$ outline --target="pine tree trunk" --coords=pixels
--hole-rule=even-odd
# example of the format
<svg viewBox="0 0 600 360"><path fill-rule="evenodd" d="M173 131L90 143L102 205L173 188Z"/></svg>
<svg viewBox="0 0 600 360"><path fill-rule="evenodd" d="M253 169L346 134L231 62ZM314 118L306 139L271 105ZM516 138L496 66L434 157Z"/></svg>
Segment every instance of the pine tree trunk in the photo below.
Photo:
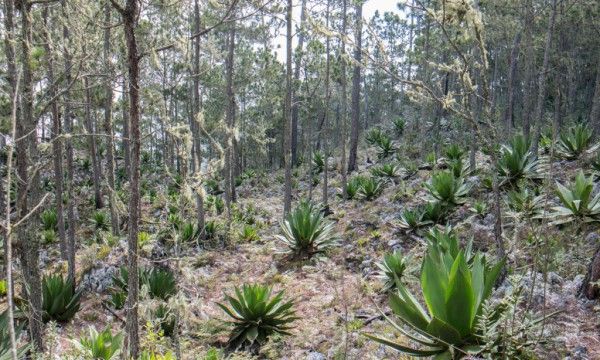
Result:
<svg viewBox="0 0 600 360"><path fill-rule="evenodd" d="M92 176L95 198L95 206L97 210L103 207L100 178L100 171L96 143L96 135L94 131L91 109L91 90L89 84L89 76L84 76L85 100L85 126L86 128L89 151L89 155L92 163Z"/></svg>
<svg viewBox="0 0 600 360"><path fill-rule="evenodd" d="M292 111L291 107L292 103L292 16L293 0L288 0L287 3L286 26L286 87L284 124L283 128L284 134L284 160L285 172L284 195L284 217L290 212L291 208L291 143Z"/></svg>
<svg viewBox="0 0 600 360"><path fill-rule="evenodd" d="M339 42L341 47L340 52L340 57L341 59L340 64L341 80L340 78L341 86L341 118L338 116L341 122L340 142L341 144L341 161L340 168L342 180L342 189L343 193L342 195L344 199L347 197L346 186L347 188L347 170L346 153L347 131L346 125L347 123L347 87L345 51L345 43L343 40ZM341 32L342 36L345 36L347 31L347 0L342 0L342 27Z"/></svg>
<svg viewBox="0 0 600 360"><path fill-rule="evenodd" d="M292 106L291 137L291 152L292 150L291 158L292 166L296 166L298 162L297 154L298 150L298 127L299 111L297 97L298 99L300 72L303 48L305 36L305 31L304 26L306 19L306 6L307 0L302 0L301 7L300 27L298 35L298 44L296 49L294 69L293 101Z"/></svg>
<svg viewBox="0 0 600 360"><path fill-rule="evenodd" d="M509 69L507 79L507 103L505 115L504 120L506 134L510 134L514 126L514 109L515 75L517 68L519 52L519 48L521 40L521 32L519 31L515 36L511 50L509 61Z"/></svg>
<svg viewBox="0 0 600 360"><path fill-rule="evenodd" d="M200 37L196 37L194 43L193 68L193 108L192 129L193 133L195 154L194 155L195 169L198 173L202 173L202 150L201 146L199 126L197 122L197 117L199 116L201 105L201 101L199 88L200 60ZM197 224L198 228L201 233L204 237L205 218L203 192L196 190ZM195 0L194 5L194 33L200 33L200 14L198 0Z"/></svg>
<svg viewBox="0 0 600 360"><path fill-rule="evenodd" d="M360 1L356 3L355 26L355 39L354 60L355 60L352 83L352 116L351 133L348 166L347 170L349 173L357 170L356 161L357 163L357 152L360 124L360 106L361 64L360 66L362 55L362 2Z"/></svg>
<svg viewBox="0 0 600 360"><path fill-rule="evenodd" d="M326 58L325 81L325 98L323 124L322 130L324 134L323 137L323 146L324 166L323 177L322 202L326 213L329 213L328 196L328 186L329 144L328 133L330 106L330 37L326 36ZM329 28L330 6L330 0L327 0L326 15L326 28Z"/></svg>

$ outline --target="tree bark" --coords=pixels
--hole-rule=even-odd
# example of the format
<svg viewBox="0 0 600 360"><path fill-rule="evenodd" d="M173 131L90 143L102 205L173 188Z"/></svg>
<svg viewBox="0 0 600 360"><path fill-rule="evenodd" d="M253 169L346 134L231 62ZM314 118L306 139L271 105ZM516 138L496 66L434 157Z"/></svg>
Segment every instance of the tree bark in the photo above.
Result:
<svg viewBox="0 0 600 360"><path fill-rule="evenodd" d="M327 34L326 39L326 58L325 81L325 88L324 121L322 129L324 134L323 139L323 146L324 164L323 179L322 202L326 212L329 212L328 199L328 185L329 145L328 133L330 106L330 38ZM326 28L329 28L330 6L330 0L327 0L326 11Z"/></svg>
<svg viewBox="0 0 600 360"><path fill-rule="evenodd" d="M89 151L92 163L92 177L94 189L95 201L95 206L97 210L103 207L101 187L100 171L96 143L96 135L94 129L91 111L91 94L89 82L89 76L84 76L85 100L85 127L86 127Z"/></svg>
<svg viewBox="0 0 600 360"><path fill-rule="evenodd" d="M298 162L297 156L298 148L298 127L299 111L298 102L299 84L301 64L305 35L304 26L306 19L306 0L302 0L301 7L301 13L300 24L298 34L298 44L296 49L294 69L293 99L292 108L291 137L291 152L292 150L291 158L292 166L296 166Z"/></svg>
<svg viewBox="0 0 600 360"><path fill-rule="evenodd" d="M511 132L514 127L514 98L515 74L517 69L519 50L521 39L521 32L519 31L515 36L511 50L509 61L509 66L507 80L507 104L504 119L505 128L506 134L510 135Z"/></svg>
<svg viewBox="0 0 600 360"><path fill-rule="evenodd" d="M229 223L231 219L231 203L235 201L235 185L234 172L235 160L234 133L236 109L235 95L233 86L234 66L235 42L235 22L230 23L228 43L226 90L228 103L226 114L227 128L227 141L225 155L225 170L226 201Z"/></svg>
<svg viewBox="0 0 600 360"><path fill-rule="evenodd" d="M360 127L360 101L361 69L362 47L362 1L357 1L355 7L355 41L354 58L355 62L352 83L352 117L351 132L349 156L348 163L348 167L347 171L350 173L356 170L358 140Z"/></svg>
<svg viewBox="0 0 600 360"><path fill-rule="evenodd" d="M597 133L600 132L600 60L598 60L596 66L597 70L596 71L596 75L594 93L590 115L589 122L593 127Z"/></svg>
<svg viewBox="0 0 600 360"><path fill-rule="evenodd" d="M346 125L347 123L347 87L345 49L345 44L344 40L340 40L340 66L341 80L340 78L341 86L341 118L338 116L341 122L341 157L340 172L341 170L343 198L346 199L347 195L346 191L347 183L347 170L346 153L347 131ZM347 31L347 0L342 0L342 27L341 32L342 36L345 36Z"/></svg>
<svg viewBox="0 0 600 360"><path fill-rule="evenodd" d="M292 101L292 16L293 0L287 0L286 27L286 87L284 124L283 128L284 134L284 160L285 172L284 195L284 216L287 216L291 209L291 147L292 107L291 109Z"/></svg>
<svg viewBox="0 0 600 360"><path fill-rule="evenodd" d="M201 105L201 101L199 87L200 65L200 37L196 37L194 44L193 67L193 110L192 127L194 142L194 148L195 152L193 157L195 164L195 169L198 173L202 174L202 150L201 146L199 126L197 122L197 117L199 116ZM202 237L204 236L205 218L203 192L196 190L197 225ZM194 0L194 33L200 33L200 13L198 0Z"/></svg>

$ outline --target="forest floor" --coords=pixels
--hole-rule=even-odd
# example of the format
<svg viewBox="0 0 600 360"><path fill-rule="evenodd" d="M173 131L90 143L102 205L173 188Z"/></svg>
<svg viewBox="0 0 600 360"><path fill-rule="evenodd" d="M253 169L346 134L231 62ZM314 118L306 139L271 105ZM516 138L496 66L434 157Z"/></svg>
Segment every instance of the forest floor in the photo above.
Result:
<svg viewBox="0 0 600 360"><path fill-rule="evenodd" d="M178 272L180 294L173 305L180 309L182 332L180 339L184 359L201 359L210 348L220 346L228 338L222 322L227 317L215 303L223 301L223 292L231 293L234 287L249 282L272 284L275 290L285 289L286 298L295 299L298 319L294 324L293 336L274 339L261 348L259 357L278 359L398 359L400 354L367 339L362 332L373 332L393 338L401 338L381 317L381 311L389 311L381 280L376 277L377 265L385 253L399 248L413 259L406 281L418 295L418 265L426 247L422 234L408 234L400 230L397 223L401 211L422 202L426 194L422 184L430 177L430 170L420 170L408 179L387 183L382 194L374 201L344 200L334 195L340 187L340 177L330 179L330 205L340 238L340 244L319 260L290 262L282 253L282 243L273 236L278 234L283 205L282 186L279 173L255 177L238 187L238 208L252 213L260 229L259 240L248 242L237 240L209 243L202 247L192 246L182 247L178 256L157 241L142 251L142 264L167 265ZM559 265L550 268L545 282L540 270L527 265L532 255L523 242L520 226L505 219L505 234L509 248L509 264L519 267L513 272L523 274L521 281L533 312L538 315L561 311L544 322L543 334L525 334L531 339L545 339L534 350L539 359L600 359L600 321L598 304L575 297L594 243L600 238L596 233L572 235L556 231L541 236L567 242L553 249L553 257ZM83 335L90 324L100 328L109 324L113 329L124 329L124 312L112 310L107 305L107 285L119 266L125 263L126 244L123 237L111 248L96 244L83 245L78 254L78 265L87 271L83 281L88 290L83 294L82 307L71 323L49 328L51 343L49 349L55 359L68 357L73 346L69 339ZM479 216L471 213L468 203L456 209L450 220L463 240L473 237L475 248L483 250L493 249L493 215ZM156 236L166 217L164 209L144 198L142 229ZM172 347L167 340L157 338L147 325L142 332L142 345L160 352ZM147 300L140 305L142 323L150 320L151 301ZM306 195L309 189L300 172L296 193ZM56 245L50 245L42 258L49 263L56 255ZM93 236L83 220L78 236L84 238ZM502 296L510 287L505 282L495 294L496 298ZM81 203L79 213L82 220L91 205ZM481 191L472 196L491 201L490 194ZM557 178L570 176L568 167L557 165L564 173ZM313 192L313 199L321 199L320 185ZM210 218L223 220L226 216L210 214ZM483 156L477 160L485 167L487 161ZM243 358L250 355L239 353L234 357ZM532 272L536 273L536 281L532 284ZM478 177L474 176L469 181L478 182Z"/></svg>

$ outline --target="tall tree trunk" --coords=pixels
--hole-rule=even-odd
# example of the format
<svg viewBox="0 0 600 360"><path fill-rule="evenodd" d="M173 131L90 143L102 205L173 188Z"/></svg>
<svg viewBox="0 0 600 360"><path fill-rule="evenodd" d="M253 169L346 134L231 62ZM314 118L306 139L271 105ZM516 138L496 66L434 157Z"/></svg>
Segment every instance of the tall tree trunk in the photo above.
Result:
<svg viewBox="0 0 600 360"><path fill-rule="evenodd" d="M52 136L54 177L55 185L55 205L57 217L57 223L60 245L61 256L63 260L67 260L68 256L63 206L63 163L62 150L61 123L57 101L53 101L50 107L52 120ZM48 30L50 25L48 21L49 13L47 6L43 11L43 15L45 27L43 31L45 40L45 49L47 56L47 72L49 87L49 97L53 99L56 95L54 72L54 58L53 49L50 48L51 40Z"/></svg>
<svg viewBox="0 0 600 360"><path fill-rule="evenodd" d="M537 101L534 118L535 124L535 135L533 141L533 153L537 155L538 146L541 130L543 120L544 108L544 104L546 97L546 87L548 67L550 53L557 9L557 0L553 0L551 13L545 40L545 46L543 62L539 77Z"/></svg>
<svg viewBox="0 0 600 360"><path fill-rule="evenodd" d="M130 178L131 174L130 155L130 139L129 141L130 133L129 106L129 97L124 95L128 93L128 85L126 77L124 77L122 82L123 106L122 110L123 132L122 146L123 150L124 164L126 178ZM163 161L166 165L166 145L163 149Z"/></svg>
<svg viewBox="0 0 600 360"><path fill-rule="evenodd" d="M67 259L68 263L68 278L75 287L75 256L76 250L75 235L76 225L74 209L73 179L74 177L74 158L72 141L70 135L65 142L67 173L66 179L67 219L68 227L67 231L68 253ZM63 26L64 75L67 86L71 83L72 78L71 73L71 57L70 50L72 47L68 22L69 20L66 0L62 0L61 4L64 21ZM69 89L65 89L63 98L64 106L64 129L67 134L72 134L73 128L73 124L71 114L71 102Z"/></svg>
<svg viewBox="0 0 600 360"><path fill-rule="evenodd" d="M139 69L140 57L138 53L137 42L135 31L137 24L138 6L138 0L127 0L124 8L118 5L114 0L110 0L123 17L125 39L127 51L127 58L129 81L129 109L131 152L131 163L130 190L128 236L128 274L138 274L138 240L140 209L140 194L139 190L140 172L140 149L141 145L140 126ZM139 276L128 276L127 314L126 323L129 358L137 359L139 352L139 335L138 312Z"/></svg>
<svg viewBox="0 0 600 360"><path fill-rule="evenodd" d="M346 125L347 123L347 87L345 49L345 43L343 39L340 42L340 64L341 80L340 78L341 86L341 120L339 116L338 117L341 121L341 161L340 168L342 180L342 189L343 193L342 195L344 199L347 197L346 186L347 188L347 170L346 153L347 131ZM341 35L346 37L347 27L347 0L342 0L342 24Z"/></svg>
<svg viewBox="0 0 600 360"><path fill-rule="evenodd" d="M324 133L323 140L324 167L323 176L322 202L326 212L329 212L328 197L328 188L329 146L328 132L330 107L330 38L328 34L326 37L326 58L325 81L325 93L324 116L324 123L322 128ZM330 0L327 0L326 11L326 28L329 28L330 6Z"/></svg>
<svg viewBox="0 0 600 360"><path fill-rule="evenodd" d="M193 67L193 112L192 127L194 142L194 148L195 152L194 157L195 165L195 169L198 173L202 173L202 152L199 127L197 120L200 113L201 101L199 87L200 65L200 37L196 37L194 42ZM205 218L203 192L201 191L196 191L197 225L202 237L204 236ZM194 33L200 33L200 13L198 0L194 0Z"/></svg>
<svg viewBox="0 0 600 360"><path fill-rule="evenodd" d="M600 286L597 284L600 280L600 245L598 245L595 252L590 261L588 268L588 270L581 287L579 290L579 295L584 295L590 300L594 299L598 299L600 296Z"/></svg>
<svg viewBox="0 0 600 360"><path fill-rule="evenodd" d="M522 32L518 31L514 38L510 54L509 61L509 66L507 80L507 103L506 110L504 118L505 130L507 134L510 134L514 126L514 99L515 75L517 67L518 62L519 50L521 39L521 33Z"/></svg>
<svg viewBox="0 0 600 360"><path fill-rule="evenodd" d="M298 148L298 127L299 111L298 102L299 84L301 64L305 35L304 25L306 20L306 6L307 0L302 0L301 5L301 15L298 36L298 43L295 54L294 75L293 96L292 111L291 134L291 152L292 150L291 158L292 166L296 166L298 161L297 156Z"/></svg>
<svg viewBox="0 0 600 360"><path fill-rule="evenodd" d="M525 61L524 80L523 111L522 115L523 121L523 135L529 139L531 130L533 101L534 81L535 56L534 41L533 37L534 15L533 3L532 0L527 0L525 3L524 29L525 45Z"/></svg>
<svg viewBox="0 0 600 360"><path fill-rule="evenodd" d="M355 62L352 83L352 117L351 132L349 156L348 163L348 167L347 171L351 172L356 170L358 140L360 127L360 101L361 69L362 47L362 1L357 1L355 7L356 14L355 15L355 41L354 58Z"/></svg>
<svg viewBox="0 0 600 360"><path fill-rule="evenodd" d="M283 128L284 134L284 160L285 172L284 195L284 217L290 212L291 208L291 146L292 108L291 110L292 102L292 16L293 0L287 0L286 27L286 87L284 124Z"/></svg>
<svg viewBox="0 0 600 360"><path fill-rule="evenodd" d="M597 133L600 132L600 58L598 61L597 59L595 85L593 98L589 121L590 125L593 126Z"/></svg>
<svg viewBox="0 0 600 360"><path fill-rule="evenodd" d="M90 85L89 84L89 76L84 76L85 100L85 125L88 136L87 135L88 141L89 153L92 163L92 176L95 198L95 205L96 209L102 208L103 206L101 187L100 171L96 143L96 137L97 135L94 130L93 121L91 111L91 102L92 102Z"/></svg>
<svg viewBox="0 0 600 360"><path fill-rule="evenodd" d="M236 113L235 108L236 107L235 96L233 87L235 43L235 22L232 22L229 29L227 66L226 90L228 103L226 114L227 126L227 141L225 155L225 171L226 201L229 223L231 219L231 203L235 201L235 181L234 176L235 156L234 137L235 117Z"/></svg>
<svg viewBox="0 0 600 360"><path fill-rule="evenodd" d="M111 13L111 4L107 2L104 9L105 13L104 45L103 49L105 66L105 90L104 129L107 139L106 143L107 153L107 167L106 169L109 194L111 221L111 227L113 235L119 235L119 215L116 206L115 179L114 150L114 145L112 115L113 92L112 83L112 71L110 61L111 52L110 47L110 39L111 33L110 29Z"/></svg>
<svg viewBox="0 0 600 360"><path fill-rule="evenodd" d="M21 94L21 102L22 120L17 127L18 140L16 148L17 152L17 170L19 177L17 189L17 215L21 220L31 212L40 201L40 185L39 172L28 173L28 167L38 160L36 122L33 115L33 78L30 53L31 41L31 4L24 0L20 3L21 21L21 62L23 78L23 84ZM27 287L27 298L30 306L29 325L31 338L37 351L43 351L43 339L41 277L39 267L39 241L35 233L33 220L36 214L32 214L18 230L21 263Z"/></svg>

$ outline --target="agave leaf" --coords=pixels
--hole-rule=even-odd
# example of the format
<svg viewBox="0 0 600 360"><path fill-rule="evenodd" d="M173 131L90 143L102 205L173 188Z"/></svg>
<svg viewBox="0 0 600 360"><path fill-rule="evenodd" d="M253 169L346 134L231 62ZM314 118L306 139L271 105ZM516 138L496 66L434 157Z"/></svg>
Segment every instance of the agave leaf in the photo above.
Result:
<svg viewBox="0 0 600 360"><path fill-rule="evenodd" d="M463 253L461 251L455 260L449 275L448 285L446 293L446 311L448 322L460 333L461 337L467 337L471 332L471 328L472 324L471 319L473 319L475 299L471 282L471 278Z"/></svg>
<svg viewBox="0 0 600 360"><path fill-rule="evenodd" d="M367 333L362 333L367 337L375 341L399 351L408 355L419 357L427 357L438 354L446 350L441 348L436 349L426 350L419 350L415 349L402 345L390 340L380 337L375 336Z"/></svg>

